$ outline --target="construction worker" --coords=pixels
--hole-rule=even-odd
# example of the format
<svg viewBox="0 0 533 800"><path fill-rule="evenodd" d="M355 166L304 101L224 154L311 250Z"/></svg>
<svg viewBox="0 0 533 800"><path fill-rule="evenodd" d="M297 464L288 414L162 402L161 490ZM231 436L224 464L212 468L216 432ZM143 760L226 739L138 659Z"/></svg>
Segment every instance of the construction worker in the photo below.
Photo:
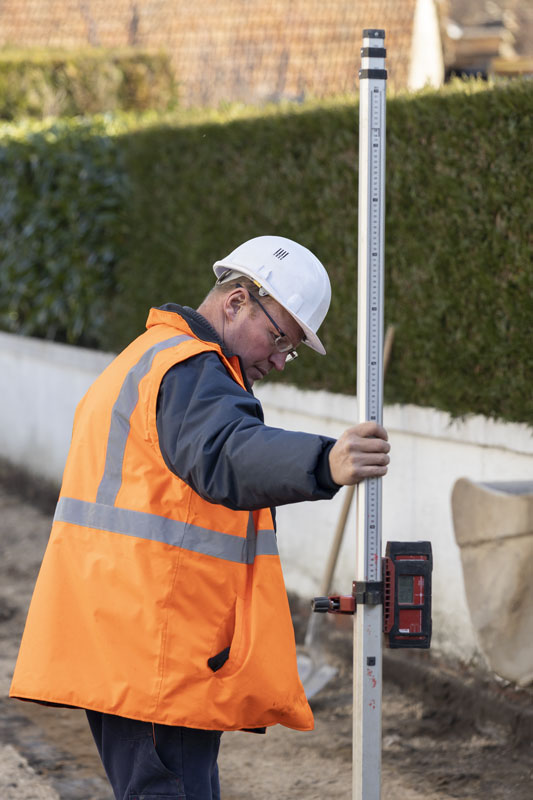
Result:
<svg viewBox="0 0 533 800"><path fill-rule="evenodd" d="M314 720L297 672L294 636L276 543L274 505L330 498L344 485L387 473L389 446L385 429L371 422L350 428L338 439L268 427L251 387L272 369L283 370L302 342L317 352L326 353L316 333L330 304L330 283L324 266L307 248L280 236L263 236L247 241L214 265L216 284L197 310L172 304L150 310L146 330L117 357L87 391L76 411L71 444L49 542L32 599L10 693L11 697L85 709L107 774L118 800L159 797L216 800L220 797L217 758L222 730L263 730L276 723L300 730L312 730Z"/></svg>

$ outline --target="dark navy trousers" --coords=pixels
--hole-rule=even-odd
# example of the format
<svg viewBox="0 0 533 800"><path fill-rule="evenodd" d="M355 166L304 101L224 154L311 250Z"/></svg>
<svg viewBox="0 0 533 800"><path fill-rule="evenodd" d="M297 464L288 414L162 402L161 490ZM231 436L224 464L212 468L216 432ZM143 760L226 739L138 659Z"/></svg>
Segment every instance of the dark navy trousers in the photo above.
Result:
<svg viewBox="0 0 533 800"><path fill-rule="evenodd" d="M221 735L221 731L207 731L182 727L148 723L87 710L88 721L101 759L117 800L220 800L220 791L217 762Z"/></svg>

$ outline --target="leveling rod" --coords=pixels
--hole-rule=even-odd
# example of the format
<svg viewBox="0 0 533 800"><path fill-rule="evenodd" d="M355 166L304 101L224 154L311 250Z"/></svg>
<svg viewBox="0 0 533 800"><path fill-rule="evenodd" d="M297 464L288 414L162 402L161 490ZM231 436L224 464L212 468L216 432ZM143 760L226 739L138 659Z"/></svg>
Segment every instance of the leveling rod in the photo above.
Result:
<svg viewBox="0 0 533 800"><path fill-rule="evenodd" d="M359 167L357 377L358 422L373 421L382 424L383 404L384 256L385 196L386 73L385 66L384 29L364 29L361 56L359 108ZM379 800L381 783L382 622L382 604L362 603L354 617L354 700L353 723L353 800ZM381 541L382 483L380 477L362 481L357 487L356 546L356 581L361 584L381 582Z"/></svg>
<svg viewBox="0 0 533 800"><path fill-rule="evenodd" d="M316 612L354 615L353 800L380 800L381 783L382 637L390 648L429 648L431 639L431 592L432 550L430 541L388 542L384 559L381 554L382 483L380 478L364 479L357 485L356 542L355 578L350 595L333 595L315 598L311 606ZM386 83L384 30L366 28L363 32L362 65L360 72L358 276L358 324L357 371L358 423L373 421L382 425L384 368L384 274Z"/></svg>

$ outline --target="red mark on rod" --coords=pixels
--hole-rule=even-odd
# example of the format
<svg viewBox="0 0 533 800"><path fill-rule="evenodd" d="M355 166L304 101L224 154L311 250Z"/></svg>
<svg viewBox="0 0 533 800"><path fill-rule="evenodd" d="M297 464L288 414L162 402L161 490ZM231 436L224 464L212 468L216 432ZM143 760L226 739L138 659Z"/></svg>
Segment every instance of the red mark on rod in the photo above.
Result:
<svg viewBox="0 0 533 800"><path fill-rule="evenodd" d="M367 672L367 676L371 679L372 683L372 688L375 688L377 684L377 682L373 674L372 670L368 669Z"/></svg>

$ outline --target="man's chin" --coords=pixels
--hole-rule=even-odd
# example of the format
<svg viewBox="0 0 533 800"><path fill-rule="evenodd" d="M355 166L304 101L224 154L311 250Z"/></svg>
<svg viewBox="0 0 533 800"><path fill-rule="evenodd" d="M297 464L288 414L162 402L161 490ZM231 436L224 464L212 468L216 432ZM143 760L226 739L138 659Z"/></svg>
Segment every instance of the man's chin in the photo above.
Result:
<svg viewBox="0 0 533 800"><path fill-rule="evenodd" d="M262 371L255 367L250 367L246 372L247 379L251 387L255 382L259 381L265 377Z"/></svg>

